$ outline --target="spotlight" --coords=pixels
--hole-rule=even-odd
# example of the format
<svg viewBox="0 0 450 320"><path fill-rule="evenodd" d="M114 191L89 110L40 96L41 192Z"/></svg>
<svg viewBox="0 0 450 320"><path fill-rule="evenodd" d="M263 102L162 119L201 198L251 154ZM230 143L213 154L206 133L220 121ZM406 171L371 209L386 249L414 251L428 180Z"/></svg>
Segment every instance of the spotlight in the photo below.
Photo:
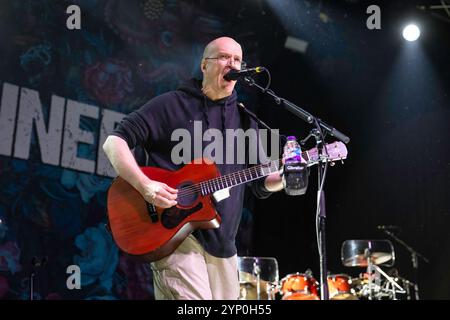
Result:
<svg viewBox="0 0 450 320"><path fill-rule="evenodd" d="M403 29L403 36L405 40L410 41L415 41L419 38L420 34L420 30L416 25L412 24L410 24Z"/></svg>

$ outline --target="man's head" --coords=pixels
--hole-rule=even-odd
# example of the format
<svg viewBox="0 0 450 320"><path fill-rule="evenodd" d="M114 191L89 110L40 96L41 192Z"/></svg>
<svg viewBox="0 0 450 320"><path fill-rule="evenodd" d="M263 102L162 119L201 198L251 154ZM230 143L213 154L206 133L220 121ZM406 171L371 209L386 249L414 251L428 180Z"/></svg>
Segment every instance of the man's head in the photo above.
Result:
<svg viewBox="0 0 450 320"><path fill-rule="evenodd" d="M231 95L231 94L237 81L228 81L222 78L231 69L240 69L242 60L242 50L240 44L233 39L228 37L220 37L210 42L205 48L201 64L201 70L203 74L203 92L209 97L215 100Z"/></svg>

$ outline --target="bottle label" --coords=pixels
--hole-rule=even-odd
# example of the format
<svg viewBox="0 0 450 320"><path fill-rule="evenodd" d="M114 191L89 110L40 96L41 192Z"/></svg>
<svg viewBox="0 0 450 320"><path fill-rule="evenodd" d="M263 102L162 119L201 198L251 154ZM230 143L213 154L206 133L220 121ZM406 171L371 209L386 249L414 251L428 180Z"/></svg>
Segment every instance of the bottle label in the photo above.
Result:
<svg viewBox="0 0 450 320"><path fill-rule="evenodd" d="M299 145L296 140L288 140L285 145L284 149L284 153L285 161L301 161L301 149Z"/></svg>
<svg viewBox="0 0 450 320"><path fill-rule="evenodd" d="M299 148L295 148L295 147L293 148L287 148L285 154L285 162L301 162L302 158L301 149Z"/></svg>

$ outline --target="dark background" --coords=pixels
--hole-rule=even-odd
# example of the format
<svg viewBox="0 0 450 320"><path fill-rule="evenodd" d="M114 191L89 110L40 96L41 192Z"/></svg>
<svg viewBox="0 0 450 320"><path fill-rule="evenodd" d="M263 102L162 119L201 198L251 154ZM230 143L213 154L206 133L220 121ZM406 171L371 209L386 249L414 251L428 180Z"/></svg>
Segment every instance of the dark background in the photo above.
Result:
<svg viewBox="0 0 450 320"><path fill-rule="evenodd" d="M265 50L262 61L272 72L272 88L276 92L334 126L352 138L348 146L349 156L344 164L329 168L326 186L327 238L328 268L331 273L345 273L355 276L365 269L344 267L341 262L341 244L348 239L390 239L378 229L377 225L394 225L402 227L397 236L430 260L428 264L419 259L421 294L424 299L449 299L449 234L447 229L449 218L449 185L450 171L448 134L450 117L449 102L449 23L416 9L414 5L395 1L381 5L382 17L382 30L368 30L364 24L366 15L361 6L339 3L324 5L323 10L332 17L333 23L305 25L298 33L310 42L305 55L282 50L275 56L270 56L271 50ZM288 197L282 193L273 195L269 200L258 202L256 206L255 250L257 254L277 257L282 275L310 269L319 277L319 257L315 240L316 170L312 170L307 196L301 197ZM261 117L274 127L286 133L304 137L310 128L286 111L280 109L269 99L264 99L260 111ZM414 279L410 254L399 244L393 241L396 255L395 266L403 277ZM408 43L401 38L401 26L413 16L422 27L422 35L417 43Z"/></svg>
<svg viewBox="0 0 450 320"><path fill-rule="evenodd" d="M128 113L156 95L175 88L184 78L200 75L198 64L204 45L218 36L232 36L243 45L245 59L250 66L261 65L270 70L272 81L271 89L280 96L293 102L349 136L348 159L329 168L325 185L327 222L327 252L328 268L331 273L345 273L355 277L366 269L344 267L341 262L341 244L348 239L389 239L377 226L394 224L402 229L396 235L430 260L428 264L419 259L421 299L450 299L450 238L447 229L450 224L450 161L448 136L450 115L449 104L450 67L448 62L449 50L450 19L443 10L419 9L416 5L438 5L440 1L385 1L377 3L354 0L350 1L174 1L11 1L1 2L0 81L38 90L45 110L52 94L124 113ZM0 213L3 221L0 256L2 299L27 299L31 259L35 256L48 258L48 265L37 274L37 299L152 299L151 273L115 251L113 242L99 227L105 220L105 193L111 179L77 173L77 182L89 180L89 187L80 187L80 183L62 184L61 176L68 176L65 169L42 165L37 154L26 161L0 155L1 175ZM317 174L313 166L307 194L301 197L289 197L282 191L265 200L255 200L249 195L238 239L239 255L276 257L281 277L309 269L319 278L319 262L315 230ZM287 135L306 136L311 127L252 89L240 87L239 91L249 107L272 127ZM84 268L92 271L82 290L76 292L65 289L66 267L72 263L85 263ZM409 252L393 240L396 256L395 267L403 278L414 280ZM65 8L72 3L80 5L82 12L82 31L67 31ZM24 58L29 48L50 42L51 63L45 65L37 55L28 62ZM421 26L422 34L418 41L408 44L401 36L401 28L412 19ZM367 7L376 3L381 9L381 30L370 30L366 27ZM86 70L107 70L108 66L114 66L104 87L86 77ZM303 53L283 48L288 34L308 42L307 50ZM6 264L6 255L15 243L21 254ZM142 16L143 4L149 5L157 16ZM82 123L95 131L95 124ZM262 75L257 78L263 85L266 78ZM84 192L91 187L95 195Z"/></svg>

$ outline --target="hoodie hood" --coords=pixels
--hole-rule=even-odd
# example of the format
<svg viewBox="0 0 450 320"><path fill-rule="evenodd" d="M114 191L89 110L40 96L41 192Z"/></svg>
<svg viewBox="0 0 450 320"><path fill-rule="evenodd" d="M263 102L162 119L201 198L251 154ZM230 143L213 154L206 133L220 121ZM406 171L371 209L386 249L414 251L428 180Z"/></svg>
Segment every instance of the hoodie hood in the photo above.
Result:
<svg viewBox="0 0 450 320"><path fill-rule="evenodd" d="M206 99L208 104L221 105L225 106L226 105L233 105L237 100L237 93L235 89L230 96L214 101L210 99L205 95L203 93L201 89L202 87L202 81L197 79L191 79L179 85L178 90L189 94L200 99Z"/></svg>
<svg viewBox="0 0 450 320"><path fill-rule="evenodd" d="M210 123L208 115L208 107L213 106L221 106L221 114L222 130L225 130L225 124L227 116L227 113L231 107L236 106L237 98L237 93L235 89L230 96L217 100L212 100L205 95L201 90L202 86L202 81L197 79L191 79L181 84L178 90L186 93L192 96L201 100L202 110L203 114L206 124L206 128L209 129L210 127Z"/></svg>

